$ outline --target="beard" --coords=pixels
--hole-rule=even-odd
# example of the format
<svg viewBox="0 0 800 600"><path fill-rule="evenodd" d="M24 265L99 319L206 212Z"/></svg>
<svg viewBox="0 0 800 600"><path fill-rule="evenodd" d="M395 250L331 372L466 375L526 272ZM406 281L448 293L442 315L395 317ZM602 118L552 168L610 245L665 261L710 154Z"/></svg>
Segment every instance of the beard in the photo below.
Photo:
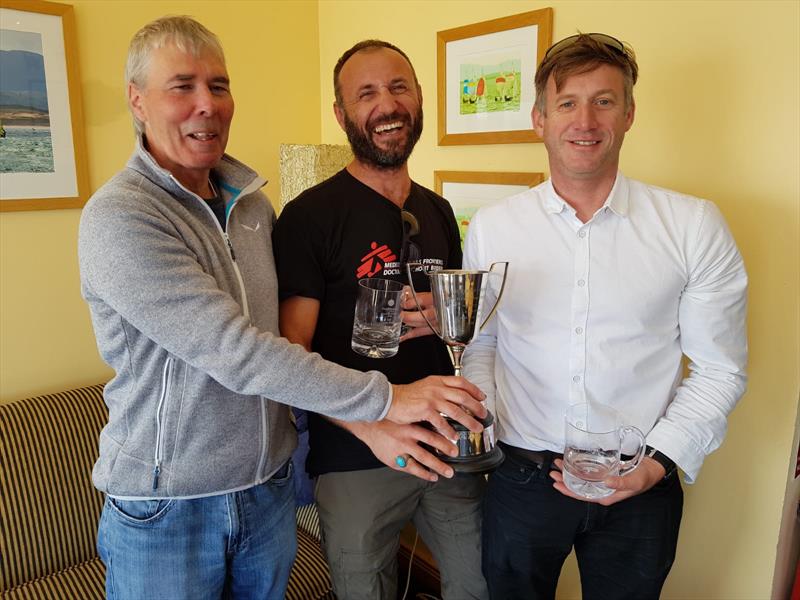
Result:
<svg viewBox="0 0 800 600"><path fill-rule="evenodd" d="M422 133L423 123L422 107L419 107L413 121L408 114L402 115L397 112L375 119L367 124L365 130L360 129L358 125L350 119L345 111L344 115L345 131L353 153L360 161L381 169L389 170L398 168L406 163ZM373 141L371 132L379 125L396 121L402 121L409 130L408 135L405 140L398 140L391 143L387 149L380 148Z"/></svg>

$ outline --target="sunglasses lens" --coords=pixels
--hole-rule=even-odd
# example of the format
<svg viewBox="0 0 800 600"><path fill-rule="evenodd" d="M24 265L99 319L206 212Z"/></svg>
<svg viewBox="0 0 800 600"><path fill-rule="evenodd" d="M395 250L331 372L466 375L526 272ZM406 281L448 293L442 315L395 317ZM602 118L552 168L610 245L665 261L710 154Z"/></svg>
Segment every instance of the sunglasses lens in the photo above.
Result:
<svg viewBox="0 0 800 600"><path fill-rule="evenodd" d="M588 34L578 34L565 38L549 48L545 54L545 59L560 52L574 43L582 36L587 36L597 42L601 43L615 51L626 55L624 44L612 36L600 33L590 33Z"/></svg>
<svg viewBox="0 0 800 600"><path fill-rule="evenodd" d="M552 46L547 50L545 54L545 58L558 53L564 48L572 44L578 36L574 35L563 39Z"/></svg>

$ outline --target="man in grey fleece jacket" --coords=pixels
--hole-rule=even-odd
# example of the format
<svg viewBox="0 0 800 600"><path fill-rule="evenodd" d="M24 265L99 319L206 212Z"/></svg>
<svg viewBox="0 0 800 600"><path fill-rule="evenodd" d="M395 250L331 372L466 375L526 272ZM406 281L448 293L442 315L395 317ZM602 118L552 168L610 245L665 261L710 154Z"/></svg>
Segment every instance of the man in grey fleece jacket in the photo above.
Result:
<svg viewBox="0 0 800 600"><path fill-rule="evenodd" d="M82 291L89 305L100 352L116 374L104 390L110 420L100 435L100 455L93 472L93 483L107 495L98 533L98 549L107 569L108 598L217 598L221 596L279 598L283 595L296 548L290 457L297 441L287 403L344 420L391 420L402 423L426 420L449 437L456 437L441 415L450 415L477 431L481 427L465 410L483 417L482 392L459 377L431 377L407 386L391 386L382 374L352 371L327 362L278 336L277 284L270 245L274 212L260 189L266 181L224 152L234 108L223 53L216 35L188 17L167 17L148 24L133 37L126 67L129 104L138 133L136 149L126 168L97 191L84 210L80 224L79 251Z"/></svg>

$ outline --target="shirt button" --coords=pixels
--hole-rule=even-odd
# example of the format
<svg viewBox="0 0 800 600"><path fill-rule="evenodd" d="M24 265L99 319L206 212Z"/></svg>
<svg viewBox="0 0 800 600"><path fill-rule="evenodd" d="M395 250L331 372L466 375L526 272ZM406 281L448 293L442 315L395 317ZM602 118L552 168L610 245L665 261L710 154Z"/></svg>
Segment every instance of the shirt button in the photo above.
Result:
<svg viewBox="0 0 800 600"><path fill-rule="evenodd" d="M575 332L580 335L581 333L582 335L583 331L582 327L576 327Z"/></svg>
<svg viewBox="0 0 800 600"><path fill-rule="evenodd" d="M580 278L577 283L579 287L583 287L585 284L585 280L581 279Z"/></svg>
<svg viewBox="0 0 800 600"><path fill-rule="evenodd" d="M572 378L575 383L576 383L580 382L581 378L580 375L576 375Z"/></svg>
<svg viewBox="0 0 800 600"><path fill-rule="evenodd" d="M581 230L578 235L579 235L580 238L585 238L586 236L586 232L585 230Z"/></svg>

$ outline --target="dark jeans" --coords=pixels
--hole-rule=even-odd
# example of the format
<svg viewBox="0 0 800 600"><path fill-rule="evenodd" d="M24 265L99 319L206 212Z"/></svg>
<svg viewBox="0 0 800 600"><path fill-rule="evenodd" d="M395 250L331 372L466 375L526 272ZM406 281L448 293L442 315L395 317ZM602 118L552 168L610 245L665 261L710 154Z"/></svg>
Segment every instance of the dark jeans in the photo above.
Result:
<svg viewBox="0 0 800 600"><path fill-rule="evenodd" d="M574 546L576 552L584 600L657 599L674 560L683 504L683 492L676 473L646 492L608 507L572 499L555 490L548 474L551 465L538 466L506 451L506 461L490 476L484 503L482 562L491 597L496 600L533 599L553 599L562 564Z"/></svg>

